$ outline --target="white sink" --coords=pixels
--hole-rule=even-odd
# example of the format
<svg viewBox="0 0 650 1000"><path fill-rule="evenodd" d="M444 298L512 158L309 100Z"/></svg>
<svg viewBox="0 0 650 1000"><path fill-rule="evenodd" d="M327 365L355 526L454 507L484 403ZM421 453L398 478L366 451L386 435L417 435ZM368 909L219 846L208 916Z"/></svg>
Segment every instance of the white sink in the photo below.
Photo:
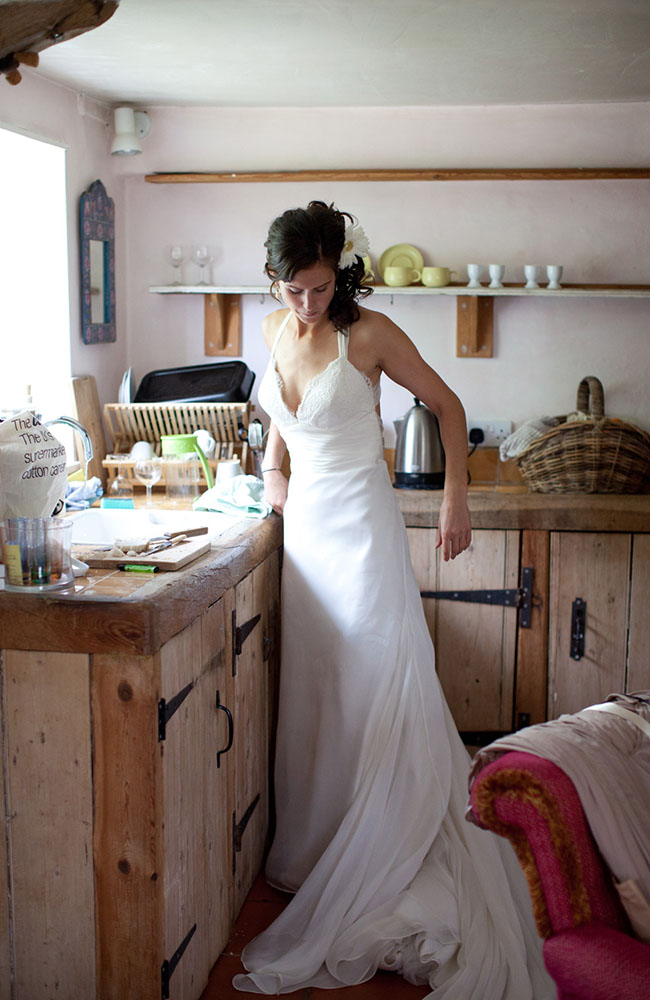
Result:
<svg viewBox="0 0 650 1000"><path fill-rule="evenodd" d="M235 516L214 512L197 512L189 510L93 508L72 513L68 517L73 522L72 543L91 545L112 545L116 538L152 538L162 535L166 532L175 532L207 525L207 537L211 539L222 533L241 519Z"/></svg>

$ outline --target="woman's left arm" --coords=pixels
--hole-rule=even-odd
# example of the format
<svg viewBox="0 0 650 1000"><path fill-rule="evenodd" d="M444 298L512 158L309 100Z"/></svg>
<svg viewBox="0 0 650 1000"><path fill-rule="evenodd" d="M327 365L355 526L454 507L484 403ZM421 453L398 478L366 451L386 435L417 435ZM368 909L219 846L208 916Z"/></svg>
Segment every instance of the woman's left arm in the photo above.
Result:
<svg viewBox="0 0 650 1000"><path fill-rule="evenodd" d="M394 381L406 388L432 411L438 419L445 453L445 483L436 546L441 548L445 561L454 558L468 547L471 541L471 523L467 502L467 429L465 411L458 397L424 360L406 334L386 317L382 316L376 327L376 338L379 366Z"/></svg>

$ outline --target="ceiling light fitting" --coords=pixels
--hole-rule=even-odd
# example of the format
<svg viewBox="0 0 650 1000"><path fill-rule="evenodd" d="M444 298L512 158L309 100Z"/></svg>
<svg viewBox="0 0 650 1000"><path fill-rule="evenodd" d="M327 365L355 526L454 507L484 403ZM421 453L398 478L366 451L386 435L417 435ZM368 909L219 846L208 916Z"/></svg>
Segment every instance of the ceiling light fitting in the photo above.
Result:
<svg viewBox="0 0 650 1000"><path fill-rule="evenodd" d="M114 137L111 147L111 154L121 156L135 155L142 152L140 140L148 136L151 126L151 122L147 113L142 111L135 111L131 108L121 107L114 110Z"/></svg>

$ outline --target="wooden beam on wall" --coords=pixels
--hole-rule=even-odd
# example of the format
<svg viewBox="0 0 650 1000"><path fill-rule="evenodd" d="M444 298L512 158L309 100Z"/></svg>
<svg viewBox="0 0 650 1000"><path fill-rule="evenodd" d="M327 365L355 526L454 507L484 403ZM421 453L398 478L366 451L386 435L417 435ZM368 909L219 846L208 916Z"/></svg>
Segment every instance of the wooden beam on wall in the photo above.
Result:
<svg viewBox="0 0 650 1000"><path fill-rule="evenodd" d="M315 169L296 171L277 171L261 172L247 171L154 173L145 175L145 181L152 183L255 183L351 181L440 181L503 180L510 181L565 180L640 179L650 178L650 167L636 168L577 168L514 168L376 169Z"/></svg>

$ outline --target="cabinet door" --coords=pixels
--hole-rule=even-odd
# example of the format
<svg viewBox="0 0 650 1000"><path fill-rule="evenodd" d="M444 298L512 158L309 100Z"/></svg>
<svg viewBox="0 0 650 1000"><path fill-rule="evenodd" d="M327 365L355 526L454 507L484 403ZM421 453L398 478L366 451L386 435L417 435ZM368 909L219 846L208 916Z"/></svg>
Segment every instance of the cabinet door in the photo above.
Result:
<svg viewBox="0 0 650 1000"><path fill-rule="evenodd" d="M497 732L512 729L514 668L517 621L517 609L513 607L424 598L424 609L436 651L436 667L444 693L457 726L461 732ZM518 586L519 550L519 532L475 530L470 548L454 560L445 563L435 546L436 530L409 528L408 534L414 571L421 591L467 591L512 589Z"/></svg>
<svg viewBox="0 0 650 1000"><path fill-rule="evenodd" d="M235 782L232 821L233 838L234 914L238 913L262 865L268 827L268 749L269 737L268 682L264 653L264 614L266 567L264 562L242 580L231 592L233 603L231 618L232 638L232 670L234 677L235 767Z"/></svg>
<svg viewBox="0 0 650 1000"><path fill-rule="evenodd" d="M589 705L604 700L609 693L625 691L631 539L631 535L613 533L553 532L551 536L549 616L549 693L548 716L553 719L564 713L574 713ZM576 659L572 654L572 609L577 598L586 603L584 642L584 652Z"/></svg>
<svg viewBox="0 0 650 1000"><path fill-rule="evenodd" d="M234 770L234 754L217 755L228 743L227 715L217 707L217 691L220 704L232 709L232 680L225 652L224 601L220 600L184 631L167 643L160 652L162 693L169 717L165 726L165 738L161 742L164 813L163 840L164 864L164 954L167 965L162 969L163 982L168 977L168 992L172 1000L195 1000L206 986L211 968L228 940L232 913L230 831L229 772ZM175 968L169 964L175 951L185 943L185 949Z"/></svg>
<svg viewBox="0 0 650 1000"><path fill-rule="evenodd" d="M650 534L635 534L633 538L633 555L631 581L629 649L627 691L649 690L650 686L650 625L648 611L648 596L650 592Z"/></svg>

